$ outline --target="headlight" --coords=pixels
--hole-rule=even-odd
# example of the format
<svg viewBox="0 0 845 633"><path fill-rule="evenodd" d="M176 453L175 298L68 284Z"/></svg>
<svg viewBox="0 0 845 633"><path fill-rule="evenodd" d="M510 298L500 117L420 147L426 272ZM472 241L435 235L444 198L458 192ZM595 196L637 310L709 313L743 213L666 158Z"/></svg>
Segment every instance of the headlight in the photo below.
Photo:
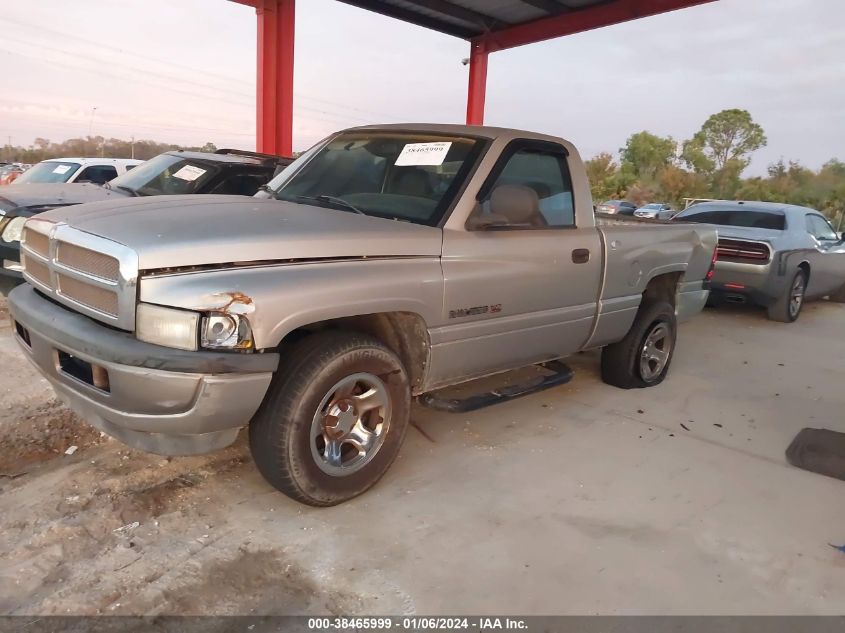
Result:
<svg viewBox="0 0 845 633"><path fill-rule="evenodd" d="M200 316L198 313L185 310L172 309L150 304L140 303L136 311L136 338L146 342L173 348L195 351L198 347L197 329Z"/></svg>
<svg viewBox="0 0 845 633"><path fill-rule="evenodd" d="M223 313L211 313L203 315L193 311L169 308L145 303L140 303L136 311L136 338L141 341L173 348L195 351L199 348L221 350L252 350L254 346L251 329L247 319L238 315Z"/></svg>
<svg viewBox="0 0 845 633"><path fill-rule="evenodd" d="M2 232L2 237L3 241L11 243L12 242L20 242L23 228L28 218L22 217L16 217L9 220Z"/></svg>
<svg viewBox="0 0 845 633"><path fill-rule="evenodd" d="M201 347L211 349L234 349L247 350L253 348L253 339L251 329L248 322L245 318L235 314L221 313L212 313L202 318L201 335Z"/></svg>

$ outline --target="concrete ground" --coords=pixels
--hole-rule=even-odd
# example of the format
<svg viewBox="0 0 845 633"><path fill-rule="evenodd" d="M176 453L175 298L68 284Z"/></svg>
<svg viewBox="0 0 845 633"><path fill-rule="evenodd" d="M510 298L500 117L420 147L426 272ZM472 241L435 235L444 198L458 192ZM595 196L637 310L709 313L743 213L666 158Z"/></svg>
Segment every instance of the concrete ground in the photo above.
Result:
<svg viewBox="0 0 845 633"><path fill-rule="evenodd" d="M571 384L467 415L447 415L415 407L412 428L398 461L373 491L330 510L304 507L273 491L254 470L244 441L215 455L167 460L133 451L92 431L64 409L15 349L4 314L0 319L0 614L180 613L507 614L842 614L845 555L828 544L845 545L845 482L794 469L784 461L784 449L805 425L845 431L845 305L811 303L797 324L772 324L759 310L710 310L682 327L671 376L658 388L626 392L600 383L596 353L573 358L576 377Z"/></svg>

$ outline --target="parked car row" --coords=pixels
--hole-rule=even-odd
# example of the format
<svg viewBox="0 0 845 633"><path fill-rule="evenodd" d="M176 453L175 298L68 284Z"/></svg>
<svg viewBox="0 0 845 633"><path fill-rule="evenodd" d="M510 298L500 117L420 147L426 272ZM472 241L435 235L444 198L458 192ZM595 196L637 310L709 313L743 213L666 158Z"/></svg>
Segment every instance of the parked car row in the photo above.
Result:
<svg viewBox="0 0 845 633"><path fill-rule="evenodd" d="M677 212L668 203L655 202L649 203L639 207L632 202L625 200L608 200L596 206L596 212L600 213L635 217L647 219L666 220L671 219Z"/></svg>

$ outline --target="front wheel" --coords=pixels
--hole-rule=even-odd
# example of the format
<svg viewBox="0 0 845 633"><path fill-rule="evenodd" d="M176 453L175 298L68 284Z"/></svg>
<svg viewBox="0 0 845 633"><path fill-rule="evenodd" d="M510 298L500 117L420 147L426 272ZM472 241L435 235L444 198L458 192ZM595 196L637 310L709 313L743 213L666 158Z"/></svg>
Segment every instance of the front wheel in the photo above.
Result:
<svg viewBox="0 0 845 633"><path fill-rule="evenodd" d="M275 377L264 401L249 426L250 449L259 471L271 485L296 500L313 506L330 506L346 501L364 492L379 480L397 456L409 422L410 390L406 371L398 357L377 339L364 334L334 331L328 331L309 336L296 344Z"/></svg>
<svg viewBox="0 0 845 633"><path fill-rule="evenodd" d="M625 389L650 387L661 383L668 372L674 352L677 333L676 315L672 305L664 301L659 301L641 307L630 330L623 340L603 348L601 359L601 373L603 381L608 384Z"/></svg>
<svg viewBox="0 0 845 633"><path fill-rule="evenodd" d="M807 275L804 270L799 269L794 275L779 299L775 303L768 307L767 315L770 320L787 323L793 322L797 320L803 307L805 296L807 280Z"/></svg>

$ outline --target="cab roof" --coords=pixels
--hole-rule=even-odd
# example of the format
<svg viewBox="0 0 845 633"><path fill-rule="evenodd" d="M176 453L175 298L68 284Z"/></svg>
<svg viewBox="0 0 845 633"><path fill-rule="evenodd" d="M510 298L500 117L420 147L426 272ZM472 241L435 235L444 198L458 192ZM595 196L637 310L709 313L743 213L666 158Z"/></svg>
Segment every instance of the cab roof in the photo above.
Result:
<svg viewBox="0 0 845 633"><path fill-rule="evenodd" d="M438 133L459 136L479 137L491 140L502 138L510 139L521 138L551 141L559 143L565 140L558 137L525 130L488 126L482 126L455 124L411 123L394 123L390 124L367 125L343 130L343 132L358 131L419 132Z"/></svg>

